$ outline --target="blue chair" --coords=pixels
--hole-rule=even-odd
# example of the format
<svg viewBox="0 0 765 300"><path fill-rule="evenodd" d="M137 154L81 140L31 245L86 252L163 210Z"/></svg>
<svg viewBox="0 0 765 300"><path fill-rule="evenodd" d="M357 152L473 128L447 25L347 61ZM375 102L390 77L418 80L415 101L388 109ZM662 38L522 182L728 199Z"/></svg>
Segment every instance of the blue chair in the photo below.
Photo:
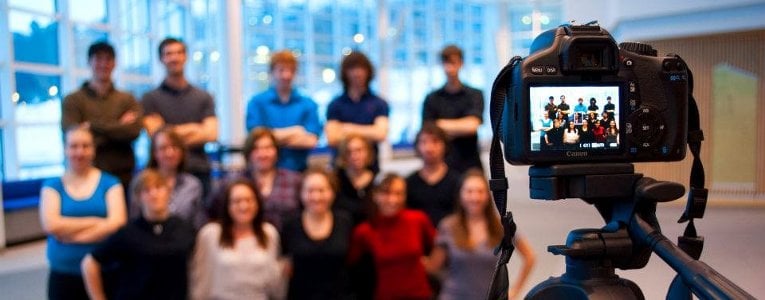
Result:
<svg viewBox="0 0 765 300"><path fill-rule="evenodd" d="M39 212L40 191L42 184L45 179L33 179L30 180L2 182L2 193L3 211L5 218L5 228L6 244L11 245L44 238L45 234L41 226Z"/></svg>

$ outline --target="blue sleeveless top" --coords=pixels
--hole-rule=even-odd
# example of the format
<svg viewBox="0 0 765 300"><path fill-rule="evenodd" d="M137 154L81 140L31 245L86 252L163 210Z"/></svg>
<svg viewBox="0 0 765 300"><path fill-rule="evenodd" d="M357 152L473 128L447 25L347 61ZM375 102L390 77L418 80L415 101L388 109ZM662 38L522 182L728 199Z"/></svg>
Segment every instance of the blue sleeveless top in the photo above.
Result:
<svg viewBox="0 0 765 300"><path fill-rule="evenodd" d="M100 217L107 217L106 193L109 189L121 182L116 177L102 171L94 193L86 198L76 199L71 197L64 188L63 183L61 178L55 178L46 180L43 184L43 188L50 188L54 190L59 194L61 199L60 212L61 216L68 217L85 217L89 216ZM81 274L80 264L85 255L91 252L97 244L95 243L84 244L78 243L66 243L59 241L50 234L47 239L47 257L51 270L62 273L77 275Z"/></svg>

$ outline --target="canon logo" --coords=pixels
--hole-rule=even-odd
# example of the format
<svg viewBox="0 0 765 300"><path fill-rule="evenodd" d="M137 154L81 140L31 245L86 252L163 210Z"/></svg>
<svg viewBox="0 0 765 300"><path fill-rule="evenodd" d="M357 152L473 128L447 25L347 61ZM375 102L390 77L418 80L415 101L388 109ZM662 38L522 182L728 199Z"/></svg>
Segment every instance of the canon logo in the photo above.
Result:
<svg viewBox="0 0 765 300"><path fill-rule="evenodd" d="M567 157L583 157L588 156L588 152L580 151L567 151L566 154Z"/></svg>

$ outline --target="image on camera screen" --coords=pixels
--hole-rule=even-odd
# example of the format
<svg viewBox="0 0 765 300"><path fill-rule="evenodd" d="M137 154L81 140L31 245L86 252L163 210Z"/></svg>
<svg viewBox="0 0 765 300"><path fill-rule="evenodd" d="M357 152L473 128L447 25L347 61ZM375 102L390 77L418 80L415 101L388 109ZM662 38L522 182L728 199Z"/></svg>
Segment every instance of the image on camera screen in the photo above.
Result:
<svg viewBox="0 0 765 300"><path fill-rule="evenodd" d="M620 141L619 122L620 118L619 113L619 86L615 85L607 86L531 86L529 91L531 128L530 137L530 151L558 151L563 150L600 151L615 150L619 148Z"/></svg>

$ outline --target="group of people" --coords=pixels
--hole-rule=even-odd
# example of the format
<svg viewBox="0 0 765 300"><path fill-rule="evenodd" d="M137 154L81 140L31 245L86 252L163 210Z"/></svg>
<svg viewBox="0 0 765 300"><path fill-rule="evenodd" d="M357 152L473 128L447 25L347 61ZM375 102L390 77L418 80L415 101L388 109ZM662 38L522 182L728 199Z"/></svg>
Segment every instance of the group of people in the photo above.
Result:
<svg viewBox="0 0 765 300"><path fill-rule="evenodd" d="M115 90L110 76L115 64L115 49L102 41L91 46L88 55L94 78L64 100L62 122L65 144L66 170L63 176L45 182L41 192L41 222L48 235L47 255L50 265L48 289L49 299L281 299L468 299L483 298L496 262L492 252L502 238L502 228L479 160L476 131L482 121L483 99L481 92L462 84L458 75L463 59L461 49L448 45L441 54L447 81L444 87L428 95L423 108L423 125L415 140L415 148L423 167L406 177L393 173L381 174L376 145L387 136L388 104L369 89L375 71L367 56L356 51L344 57L341 66L343 93L331 102L323 129L315 102L292 87L298 61L288 50L273 53L270 66L273 87L249 100L246 119L248 135L242 147L247 166L241 174L232 174L216 189L212 189L203 144L217 139L217 125L212 96L188 83L184 76L186 48L181 40L169 38L160 43L159 54L167 74L161 86L143 95L140 104L129 94ZM535 261L528 240L517 234L514 242L525 264L508 292L512 297L519 293ZM131 143L143 128L152 136L148 167L136 174ZM309 166L307 157L323 132L335 152L332 166Z"/></svg>
<svg viewBox="0 0 765 300"><path fill-rule="evenodd" d="M617 147L619 142L619 131L617 127L615 107L610 96L607 97L607 102L601 114L597 112L599 108L595 98L590 98L590 105L585 107L583 98L578 98L578 103L574 108L572 113L569 105L565 103L566 95L560 95L560 104L555 105L553 95L548 98L549 102L544 108L541 119L535 124L536 130L540 132L539 141L542 149L557 149L602 148Z"/></svg>

